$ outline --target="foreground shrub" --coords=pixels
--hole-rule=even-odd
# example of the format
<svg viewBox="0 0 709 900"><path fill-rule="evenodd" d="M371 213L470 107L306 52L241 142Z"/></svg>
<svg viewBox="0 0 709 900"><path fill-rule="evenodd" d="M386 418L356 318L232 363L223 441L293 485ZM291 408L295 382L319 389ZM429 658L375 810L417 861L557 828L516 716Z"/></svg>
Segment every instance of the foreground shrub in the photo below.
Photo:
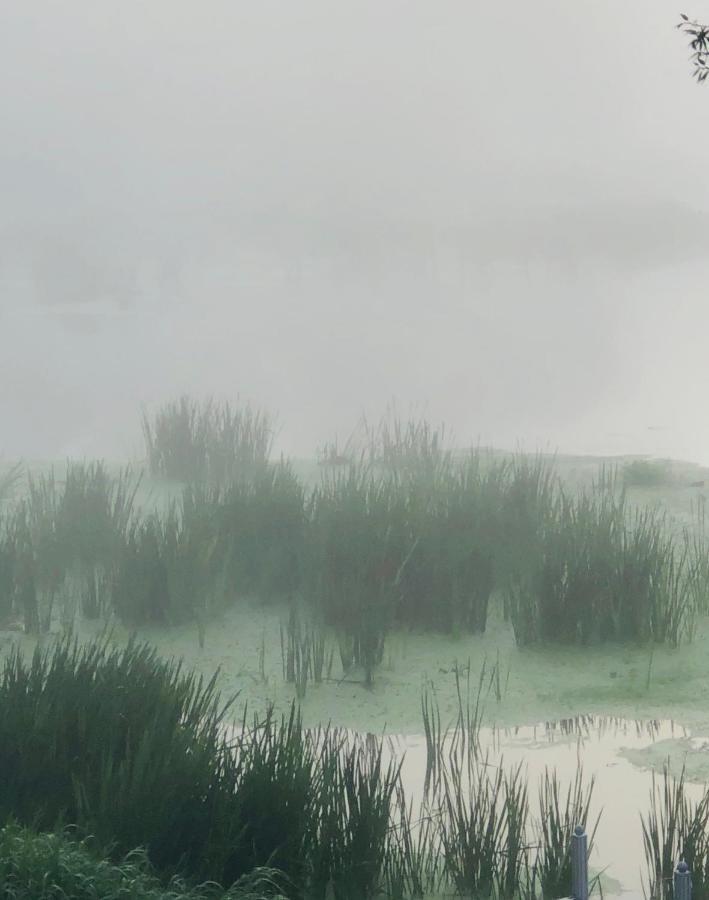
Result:
<svg viewBox="0 0 709 900"><path fill-rule="evenodd" d="M192 884L207 879L231 886L260 866L277 867L290 894L298 896L310 889L323 892L328 882L378 885L388 852L390 808L398 781L398 770L381 765L381 753L356 740L346 742L331 733L311 734L304 730L295 708L280 722L270 713L228 735L224 719L229 704L221 704L214 688L216 675L209 683L182 673L179 666L158 659L153 649L132 642L117 650L105 638L85 646L63 639L53 651L36 651L28 664L16 650L6 661L0 679L0 822L12 817L23 826L50 832L71 823L80 839L90 837L98 853L117 863L138 845L162 879L179 874Z"/></svg>
<svg viewBox="0 0 709 900"><path fill-rule="evenodd" d="M102 847L110 845L115 859L138 845L146 846L152 863L164 872L182 865L189 874L200 874L206 858L210 860L210 876L220 879L225 861L214 849L231 843L239 824L219 815L227 786L220 779L222 738L219 728L223 711L218 709L214 684L182 673L179 666L159 660L152 649L132 643L122 649L113 649L107 639L82 647L65 639L52 651L36 650L28 664L16 650L6 660L0 678L0 813L42 830L53 830L61 821L77 825L82 832L94 834Z"/></svg>
<svg viewBox="0 0 709 900"><path fill-rule="evenodd" d="M139 850L132 851L118 864L96 856L91 849L91 841L74 841L71 834L38 834L11 822L0 830L0 900L130 900L262 900L279 898L279 873L266 870L256 870L227 892L215 883L207 883L191 888L181 878L173 877L165 884L156 876L144 852Z"/></svg>

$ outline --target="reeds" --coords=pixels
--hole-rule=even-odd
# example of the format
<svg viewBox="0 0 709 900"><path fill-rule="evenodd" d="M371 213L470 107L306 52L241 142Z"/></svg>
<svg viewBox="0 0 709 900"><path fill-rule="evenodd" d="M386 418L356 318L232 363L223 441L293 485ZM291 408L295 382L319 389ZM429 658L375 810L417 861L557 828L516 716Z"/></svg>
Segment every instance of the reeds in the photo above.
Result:
<svg viewBox="0 0 709 900"><path fill-rule="evenodd" d="M449 467L453 458L453 451L446 438L445 426L434 427L424 419L416 419L402 420L395 415L383 418L375 428L370 427L365 420L362 424L366 441L366 452L369 463L386 472L401 475L405 473L431 477L440 469Z"/></svg>
<svg viewBox="0 0 709 900"><path fill-rule="evenodd" d="M287 462L281 462L261 469L251 481L233 484L222 492L217 503L218 539L224 561L227 586L237 595L257 597L263 601L282 600L293 596L301 588L306 547L306 501L304 488Z"/></svg>
<svg viewBox="0 0 709 900"><path fill-rule="evenodd" d="M663 768L660 784L654 773L650 797L650 810L646 817L641 815L646 866L651 896L660 900L673 897L673 873L678 860L685 860L692 874L692 896L701 900L709 897L709 791L696 803L689 800L686 794L684 766L678 777L674 777L667 763Z"/></svg>
<svg viewBox="0 0 709 900"><path fill-rule="evenodd" d="M153 475L183 482L206 481L224 483L253 475L268 462L275 434L273 421L268 413L247 406L233 407L228 403L218 403L211 399L200 403L184 395L177 401L167 403L151 417L145 412L141 418L150 470Z"/></svg>
<svg viewBox="0 0 709 900"><path fill-rule="evenodd" d="M4 515L0 511L0 627L9 623L12 618L15 592L16 537L10 526L9 517Z"/></svg>
<svg viewBox="0 0 709 900"><path fill-rule="evenodd" d="M22 477L22 463L17 463L12 465L0 475L0 512L2 509L3 505L9 502L13 496L16 488Z"/></svg>
<svg viewBox="0 0 709 900"><path fill-rule="evenodd" d="M588 853L592 849L600 818L600 811L593 824L590 819L590 811L595 780L593 776L588 783L584 783L583 770L579 764L575 779L568 787L564 796L556 771L545 769L539 788L539 819L537 826L539 837L539 847L534 866L534 872L544 897L558 897L567 895L572 879L571 856L571 840L575 827L580 826L589 834Z"/></svg>
<svg viewBox="0 0 709 900"><path fill-rule="evenodd" d="M540 530L539 553L526 573L511 582L508 600L517 642L522 645L540 641L556 641L585 644L611 640L666 642L674 646L691 633L695 608L692 588L698 583L687 547L678 546L660 513L653 509L632 510L627 507L624 494L618 494L612 482L598 485L592 492L573 497L561 494L554 512Z"/></svg>
<svg viewBox="0 0 709 900"><path fill-rule="evenodd" d="M64 487L58 503L56 516L60 550L64 567L73 577L72 590L81 592L83 614L88 618L97 618L108 613L111 604L110 591L121 551L133 518L135 496L140 484L140 477L134 477L129 469L123 470L113 477L101 461L88 463L68 462Z"/></svg>
<svg viewBox="0 0 709 900"><path fill-rule="evenodd" d="M324 479L312 496L310 510L310 549L308 573L305 589L314 600L326 624L337 629L343 668L347 671L353 664L363 668L366 683L371 683L375 667L382 662L386 635L392 623L398 591L397 577L408 547L403 504L392 480L373 476L367 467L354 466L345 471Z"/></svg>
<svg viewBox="0 0 709 900"><path fill-rule="evenodd" d="M344 898L421 896L426 891L454 888L462 896L556 896L569 890L569 834L578 823L594 833L589 817L592 783L584 784L581 771L565 793L554 773L547 773L539 790L539 822L531 814L526 774L520 766L510 770L482 755L478 739L481 692L490 688L487 670L474 681L459 679L459 712L451 733L435 727L428 732L442 769L416 816L401 784L401 762L379 736L360 738L329 730L306 732L296 707L279 720L272 711L249 722L244 712L240 728L227 739L224 727L228 705L219 701L214 678L206 683L157 658L154 650L134 642L116 649L106 637L85 646L64 639L51 651L36 651L28 664L16 650L6 661L0 680L0 815L46 832L71 822L78 840L92 834L91 851L118 864L138 845L145 847L144 863L165 880L178 874L196 899L203 879L244 887L243 878L267 865L283 874L275 884L291 897ZM119 877L106 864L93 872L84 856L72 862L90 878ZM698 872L703 851L700 847L692 858ZM0 853L0 874L12 854Z"/></svg>
<svg viewBox="0 0 709 900"><path fill-rule="evenodd" d="M280 632L282 667L284 681L295 684L297 697L301 699L306 695L308 681L321 684L327 657L325 635L322 628L303 626L297 608L292 605L286 628L281 625ZM333 650L331 650L327 664L327 676L330 677L333 658Z"/></svg>
<svg viewBox="0 0 709 900"><path fill-rule="evenodd" d="M385 761L382 744L374 739L363 741L329 732L306 733L295 706L280 720L271 712L247 725L246 713L236 738L226 740L223 719L229 706L218 699L214 678L207 683L156 657L154 650L134 642L123 648L114 648L106 637L84 646L64 639L50 651L37 650L27 664L17 650L7 658L0 679L0 817L14 816L20 824L50 831L71 822L79 839L90 835L97 852L117 863L136 846L145 846L150 864L163 876L179 874L193 883L205 877L229 886L259 867L270 865L284 874L291 896L320 895L332 884L340 897L372 897L385 880L385 872L399 838L392 832L399 781L399 764Z"/></svg>
<svg viewBox="0 0 709 900"><path fill-rule="evenodd" d="M67 821L94 835L102 848L110 845L119 856L139 845L148 846L152 863L163 870L183 864L196 875L220 827L211 817L219 790L221 709L218 705L213 681L206 683L180 671L179 666L159 661L154 650L132 643L122 649L113 649L106 639L81 647L65 639L50 652L37 649L28 664L16 650L6 659L0 680L0 804L3 816L13 815L21 822L48 831Z"/></svg>
<svg viewBox="0 0 709 900"><path fill-rule="evenodd" d="M489 601L494 586L497 527L500 510L503 470L495 465L483 469L480 453L473 452L460 462L444 461L432 472L420 472L399 482L405 510L406 544L410 548L398 578L401 588L397 614L400 624L453 632L485 632Z"/></svg>

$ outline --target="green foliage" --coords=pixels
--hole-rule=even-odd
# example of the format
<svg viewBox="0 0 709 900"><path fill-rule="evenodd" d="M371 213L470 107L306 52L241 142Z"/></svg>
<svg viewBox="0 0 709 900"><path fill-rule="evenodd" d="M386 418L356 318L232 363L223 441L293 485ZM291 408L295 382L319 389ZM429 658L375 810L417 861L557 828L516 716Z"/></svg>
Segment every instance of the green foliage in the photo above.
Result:
<svg viewBox="0 0 709 900"><path fill-rule="evenodd" d="M227 892L214 882L191 887L176 875L165 884L156 876L144 852L140 850L131 851L121 862L113 863L99 857L92 851L92 841L76 841L70 831L60 834L37 834L14 823L10 823L0 830L0 900L130 900L265 900L282 896L279 890L279 873L266 870L256 870Z"/></svg>
<svg viewBox="0 0 709 900"><path fill-rule="evenodd" d="M685 14L681 14L681 20L676 27L689 38L690 58L693 68L692 74L698 83L703 83L709 75L709 26L701 24L695 20L690 20Z"/></svg>

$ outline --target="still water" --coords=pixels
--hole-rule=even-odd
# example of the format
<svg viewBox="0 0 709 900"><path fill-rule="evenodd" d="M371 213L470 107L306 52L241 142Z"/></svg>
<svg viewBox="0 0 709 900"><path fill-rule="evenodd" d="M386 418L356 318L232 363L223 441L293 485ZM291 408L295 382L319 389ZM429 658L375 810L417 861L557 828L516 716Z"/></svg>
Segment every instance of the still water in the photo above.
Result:
<svg viewBox="0 0 709 900"><path fill-rule="evenodd" d="M603 871L603 892L605 896L642 897L645 868L640 815L648 816L653 773L638 767L625 758L624 751L642 749L656 742L687 738L690 732L670 721L636 721L609 717L581 716L576 718L510 729L482 729L480 735L481 749L490 764L502 764L508 770L522 764L527 774L531 813L536 816L537 785L546 768L557 770L564 793L567 785L573 782L579 763L583 768L585 782L595 776L595 783L590 821L601 815L590 863L592 875ZM389 753L404 754L402 776L407 795L416 803L423 795L426 770L427 750L424 736L394 736L389 742ZM686 788L688 798L695 800L703 794L703 786L688 784Z"/></svg>

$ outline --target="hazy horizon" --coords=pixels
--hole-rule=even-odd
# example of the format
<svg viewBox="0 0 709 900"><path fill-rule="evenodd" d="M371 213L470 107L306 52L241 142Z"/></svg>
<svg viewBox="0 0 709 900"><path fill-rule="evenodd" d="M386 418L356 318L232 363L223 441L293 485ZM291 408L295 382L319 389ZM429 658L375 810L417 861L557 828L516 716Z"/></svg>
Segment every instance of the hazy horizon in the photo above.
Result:
<svg viewBox="0 0 709 900"><path fill-rule="evenodd" d="M225 2L71 2L7 4L0 44L9 74L0 93L3 132L0 157L1 458L128 457L140 452L140 412L185 393L242 400L274 412L280 425L278 450L303 457L334 437L346 438L363 414L375 422L393 400L399 411L445 423L458 442L600 454L647 453L709 463L709 426L703 387L709 381L707 280L709 90L692 82L685 39L674 28L681 12L709 20L709 5L654 2L514 3L506 10L453 2Z"/></svg>

